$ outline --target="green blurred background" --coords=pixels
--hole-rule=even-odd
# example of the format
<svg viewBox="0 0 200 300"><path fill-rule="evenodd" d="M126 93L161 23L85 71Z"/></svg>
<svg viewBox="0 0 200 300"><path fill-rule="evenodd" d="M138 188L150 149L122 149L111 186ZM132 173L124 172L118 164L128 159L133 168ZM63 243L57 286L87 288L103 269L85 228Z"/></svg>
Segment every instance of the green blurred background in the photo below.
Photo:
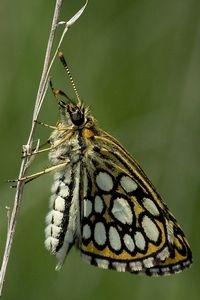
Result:
<svg viewBox="0 0 200 300"><path fill-rule="evenodd" d="M49 255L43 246L44 234L44 219L48 209L48 201L52 176L48 175L34 181L26 186L19 220L7 272L3 295L3 299L68 299L72 300L87 299L156 299L200 299L200 246L199 157L200 149L199 145L200 81L200 0L140 0L90 1L85 13L67 34L62 47L78 87L79 92L84 100L92 109L101 126L117 138L135 156L149 176L184 229L193 250L194 263L191 269L173 277L151 278L102 270L88 265L82 262L77 251L72 250L61 272L55 272L55 258ZM31 1L19 0L17 1L1 1L0 10L0 84L0 134L1 138L0 173L0 250L1 258L5 242L7 222L5 206L12 206L14 193L5 182L10 178L16 178L19 170L22 144L26 143L30 127L32 112L42 66L55 1ZM39 119L53 125L58 118L57 105L49 90ZM73 97L73 92L58 59L51 73L55 86L66 91ZM82 5L84 1L72 1L68 0L63 3L62 19L69 19ZM48 165L46 152L34 161L30 173L41 170ZM46 128L38 127L34 138L45 141L51 132Z"/></svg>

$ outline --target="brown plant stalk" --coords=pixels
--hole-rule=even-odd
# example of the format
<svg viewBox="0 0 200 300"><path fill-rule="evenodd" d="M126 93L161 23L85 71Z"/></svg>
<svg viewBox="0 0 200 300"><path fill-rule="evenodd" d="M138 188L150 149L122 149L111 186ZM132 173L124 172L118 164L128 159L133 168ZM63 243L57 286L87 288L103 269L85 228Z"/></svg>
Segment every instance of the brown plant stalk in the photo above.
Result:
<svg viewBox="0 0 200 300"><path fill-rule="evenodd" d="M18 177L14 202L11 212L9 213L9 217L8 228L5 246L1 268L0 273L0 297L2 294L3 286L12 245L18 216L21 204L25 181L25 177L28 169L34 158L34 150L32 153L32 145L33 137L36 125L35 119L37 120L48 86L49 76L50 71L58 51L65 35L68 30L78 19L81 15L85 9L88 1L86 1L85 5L67 22L63 21L59 22L59 18L61 10L62 0L56 0L56 2L52 22L45 55L41 78L38 89L34 107L30 132L26 144L22 146L23 156ZM64 28L57 47L55 52L52 57L52 52L53 42L55 37L55 33L58 26L63 24Z"/></svg>

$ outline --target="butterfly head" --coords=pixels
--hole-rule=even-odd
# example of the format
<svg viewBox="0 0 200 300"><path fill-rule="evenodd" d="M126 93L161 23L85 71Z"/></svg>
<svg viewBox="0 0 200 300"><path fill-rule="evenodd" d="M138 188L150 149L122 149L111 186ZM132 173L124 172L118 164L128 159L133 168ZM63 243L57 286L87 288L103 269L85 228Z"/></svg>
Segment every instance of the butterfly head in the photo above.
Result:
<svg viewBox="0 0 200 300"><path fill-rule="evenodd" d="M59 103L61 114L61 118L63 122L64 123L68 123L69 125L73 125L79 127L80 127L84 126L87 121L87 109L86 111L84 105L80 103L76 104L72 102L68 103L63 102L65 101L60 101Z"/></svg>
<svg viewBox="0 0 200 300"><path fill-rule="evenodd" d="M73 126L75 130L78 129L89 128L93 128L96 124L96 122L94 118L90 115L89 110L89 109L84 106L82 101L81 100L70 71L66 61L64 57L63 52L59 51L58 55L63 66L69 78L76 97L76 101L72 100L67 94L60 90L54 89L54 88L50 79L50 86L54 95L58 101L59 106L60 110L61 122L61 126ZM58 99L58 96L62 96L67 100L65 101Z"/></svg>

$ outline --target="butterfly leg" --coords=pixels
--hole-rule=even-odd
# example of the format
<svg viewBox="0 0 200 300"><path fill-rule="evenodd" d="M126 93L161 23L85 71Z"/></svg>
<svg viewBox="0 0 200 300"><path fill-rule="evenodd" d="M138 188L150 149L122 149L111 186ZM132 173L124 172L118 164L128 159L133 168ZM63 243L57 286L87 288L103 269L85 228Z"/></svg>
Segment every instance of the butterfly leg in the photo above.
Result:
<svg viewBox="0 0 200 300"><path fill-rule="evenodd" d="M14 182L25 181L25 183L27 183L41 176L57 170L58 169L66 166L69 162L69 160L68 160L64 162L54 166L52 166L41 171L30 175L19 178L15 180L10 180L7 182ZM16 187L14 186L13 186L11 187Z"/></svg>

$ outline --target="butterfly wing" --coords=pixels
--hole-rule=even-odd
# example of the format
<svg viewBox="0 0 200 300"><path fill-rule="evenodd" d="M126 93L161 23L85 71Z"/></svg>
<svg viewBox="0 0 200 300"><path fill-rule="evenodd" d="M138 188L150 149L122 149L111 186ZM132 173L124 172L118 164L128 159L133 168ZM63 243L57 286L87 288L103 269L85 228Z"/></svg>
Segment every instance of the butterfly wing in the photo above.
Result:
<svg viewBox="0 0 200 300"><path fill-rule="evenodd" d="M82 171L83 184L82 188L83 192L83 200L81 204L81 242L80 246L83 259L93 265L107 269L115 269L118 271L127 271L135 273L143 272L149 275L162 275L176 273L189 266L192 260L190 248L180 227L145 174L137 163L121 145L112 137L102 131L98 135L93 138L93 147L90 147L85 155L86 161L85 165Z"/></svg>

